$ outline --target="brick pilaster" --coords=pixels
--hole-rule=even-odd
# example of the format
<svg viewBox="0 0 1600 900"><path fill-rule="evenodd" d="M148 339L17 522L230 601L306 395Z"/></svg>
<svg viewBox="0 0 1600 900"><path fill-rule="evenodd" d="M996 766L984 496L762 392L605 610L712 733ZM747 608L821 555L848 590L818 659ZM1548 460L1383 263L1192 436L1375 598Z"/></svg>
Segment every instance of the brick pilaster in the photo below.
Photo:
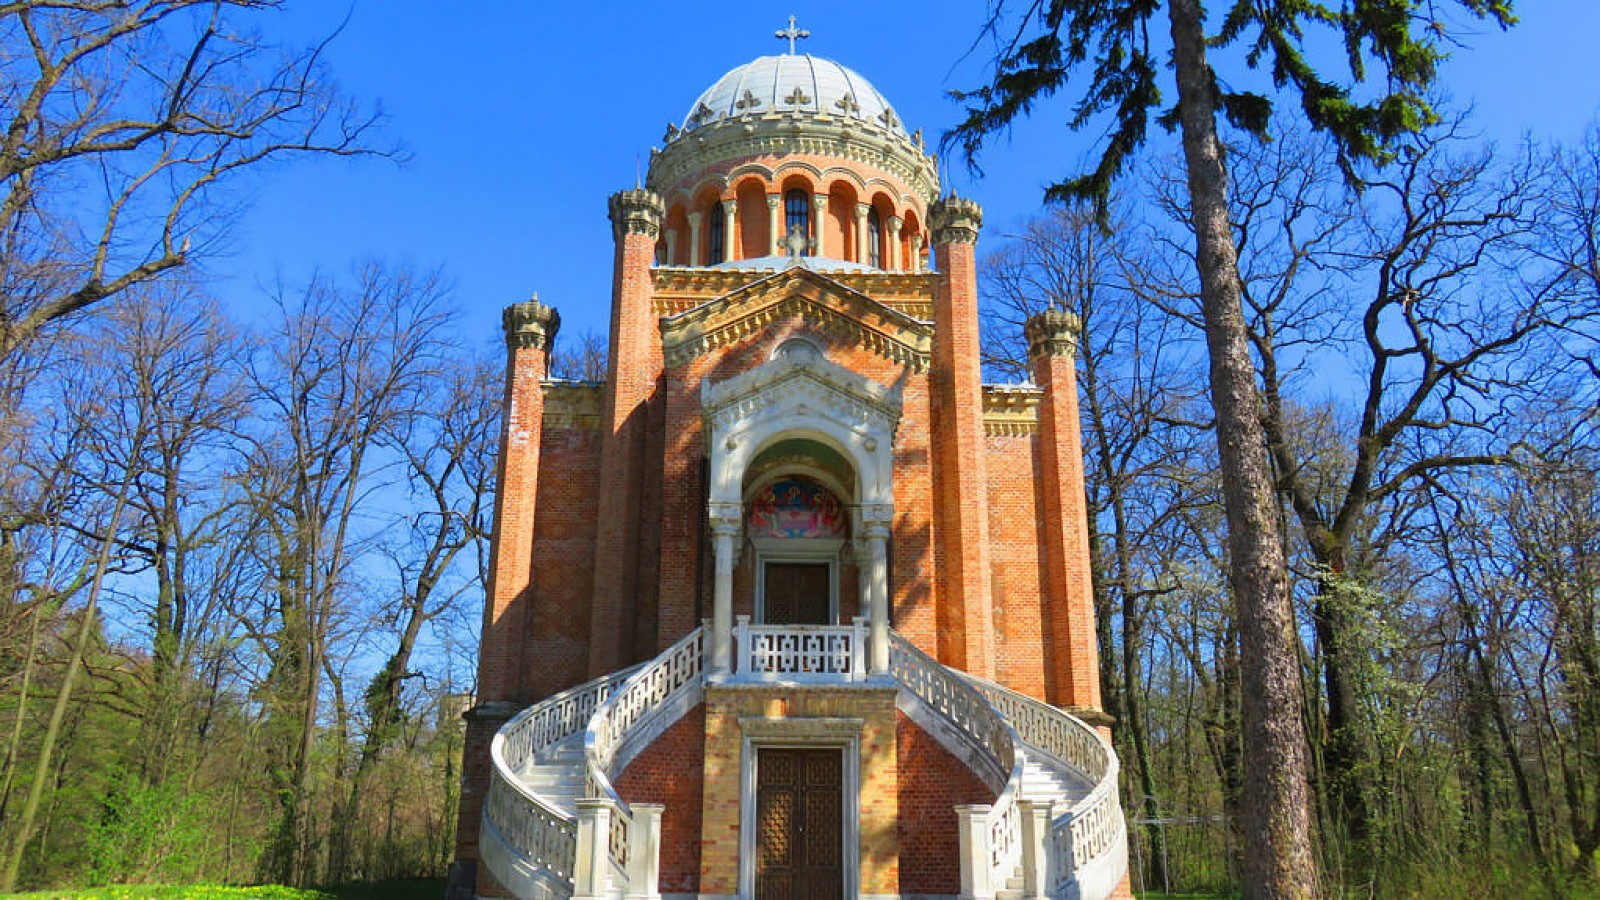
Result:
<svg viewBox="0 0 1600 900"><path fill-rule="evenodd" d="M457 843L458 861L476 861L481 804L488 787L489 743L496 729L529 698L521 696L522 646L533 593L532 568L537 489L544 408L543 380L547 372L548 354L561 322L556 311L534 299L505 308L503 318L508 355L497 494L489 576L480 642L477 707L470 713L465 744Z"/></svg>
<svg viewBox="0 0 1600 900"><path fill-rule="evenodd" d="M591 609L589 677L596 677L623 667L632 657L634 600L639 587L639 532L643 494L644 453L649 401L656 387L660 368L656 318L652 314L651 271L664 212L662 198L649 191L636 189L613 194L608 205L615 243L609 369L605 395L594 591Z"/></svg>
<svg viewBox="0 0 1600 900"><path fill-rule="evenodd" d="M1043 392L1040 409L1040 453L1047 595L1052 634L1049 701L1059 706L1097 710L1101 707L1083 466L1083 454L1074 360L1080 323L1075 315L1061 310L1049 310L1029 318L1025 327L1034 380Z"/></svg>
<svg viewBox="0 0 1600 900"><path fill-rule="evenodd" d="M936 203L929 209L939 278L935 292L935 331L932 367L934 444L938 462L935 490L938 499L935 534L938 543L942 602L940 660L982 677L993 678L994 663L985 452L975 250L982 215L977 203L952 196Z"/></svg>

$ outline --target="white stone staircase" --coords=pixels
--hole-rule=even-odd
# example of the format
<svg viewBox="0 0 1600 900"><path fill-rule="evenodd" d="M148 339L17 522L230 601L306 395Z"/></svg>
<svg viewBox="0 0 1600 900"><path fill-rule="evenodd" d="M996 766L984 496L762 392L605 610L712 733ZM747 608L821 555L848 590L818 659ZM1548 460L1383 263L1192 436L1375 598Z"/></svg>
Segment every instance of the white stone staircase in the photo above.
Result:
<svg viewBox="0 0 1600 900"><path fill-rule="evenodd" d="M578 732L536 754L530 764L519 773L523 787L541 799L552 809L575 818L577 814L577 800L584 796L586 790L584 736L583 732Z"/></svg>
<svg viewBox="0 0 1600 900"><path fill-rule="evenodd" d="M500 729L492 748L493 769L479 848L484 864L516 897L539 898L654 897L662 807L625 804L610 783L632 757L702 698L706 637L699 629L648 664L585 684L528 708ZM1089 726L1058 709L995 684L947 669L892 632L893 663L890 670L872 678L892 677L904 704L933 717L942 742L952 737L978 750L988 783L1004 787L992 806L961 807L963 895L1000 900L1043 898L1094 900L1112 895L1126 871L1125 827L1116 794L1117 762L1109 744ZM740 625L733 673L758 678L785 674L810 683L866 678L862 626L808 627L796 647L822 647L826 653L796 652L793 661L770 648L788 640L777 626Z"/></svg>

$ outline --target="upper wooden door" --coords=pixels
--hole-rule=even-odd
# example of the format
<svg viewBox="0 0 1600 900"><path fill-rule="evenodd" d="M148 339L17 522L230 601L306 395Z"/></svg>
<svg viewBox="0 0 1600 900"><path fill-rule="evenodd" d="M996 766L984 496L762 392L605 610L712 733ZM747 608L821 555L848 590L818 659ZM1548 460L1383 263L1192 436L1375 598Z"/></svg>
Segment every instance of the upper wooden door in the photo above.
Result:
<svg viewBox="0 0 1600 900"><path fill-rule="evenodd" d="M765 567L765 577L763 623L768 624L831 624L831 578L829 565L825 563L788 563L768 562Z"/></svg>

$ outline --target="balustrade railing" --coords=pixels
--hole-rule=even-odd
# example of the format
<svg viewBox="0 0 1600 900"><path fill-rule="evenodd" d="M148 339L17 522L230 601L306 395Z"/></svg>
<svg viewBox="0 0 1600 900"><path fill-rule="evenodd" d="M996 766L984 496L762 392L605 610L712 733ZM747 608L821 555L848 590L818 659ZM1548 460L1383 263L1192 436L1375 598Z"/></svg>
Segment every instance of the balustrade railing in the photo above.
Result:
<svg viewBox="0 0 1600 900"><path fill-rule="evenodd" d="M637 828L633 811L618 795L610 779L694 699L684 694L703 683L707 637L699 628L649 663L613 674L541 701L510 720L493 739L490 789L484 808L484 859L492 871L534 871L571 889L606 891L606 886L653 879L653 852L640 852L646 841L659 841L660 806L648 806ZM994 804L964 812L964 842L979 842L977 882L962 888L986 896L1006 883L1024 859L1023 837L1043 830L1044 813L1024 827L1020 796L1025 740L1082 772L1095 786L1088 796L1054 818L1038 849L1049 854L1050 895L1072 894L1086 867L1095 866L1095 878L1120 878L1120 863L1110 857L1122 848L1125 826L1116 793L1117 760L1108 743L1086 724L1047 704L947 668L898 635L891 636L891 672L900 686L957 729L979 752L972 758L980 776L999 794ZM863 619L844 626L752 625L742 616L735 630L735 677L759 681L861 681L866 677L868 632ZM525 787L519 777L538 761L539 753L585 731L585 798L576 817L553 808Z"/></svg>
<svg viewBox="0 0 1600 900"><path fill-rule="evenodd" d="M977 892L987 895L987 886L1003 886L1016 870L1022 857L1022 826L1019 802L1024 759L1018 751L1018 734L980 692L952 670L937 662L898 634L892 637L890 667L900 684L959 729L982 750L991 769L992 783L1002 782L999 795L980 823L988 869L976 875L982 880ZM964 893L973 890L974 885L963 885Z"/></svg>
<svg viewBox="0 0 1600 900"><path fill-rule="evenodd" d="M585 729L596 709L640 667L631 667L546 698L513 717L497 733L491 743L491 778L483 818L490 838L501 841L506 851L520 858L529 868L540 870L569 885L574 875L577 838L577 823L568 815L550 805L522 785L518 776L525 773L542 751ZM484 844L490 855L499 852L492 840Z"/></svg>
<svg viewBox="0 0 1600 900"><path fill-rule="evenodd" d="M967 676L965 680L1011 723L1023 741L1047 752L1081 772L1095 786L1088 795L1052 820L1049 847L1054 875L1053 888L1064 889L1077 878L1080 870L1121 846L1125 826L1116 791L1119 764L1110 744L1085 723L1050 705L986 681Z"/></svg>
<svg viewBox="0 0 1600 900"><path fill-rule="evenodd" d="M850 625L751 625L748 616L739 616L735 629L735 676L743 680L766 681L860 681L866 677L868 630L865 619L857 617Z"/></svg>
<svg viewBox="0 0 1600 900"><path fill-rule="evenodd" d="M698 628L669 649L638 669L594 711L585 736L585 778L588 796L611 801L612 811L606 843L609 860L615 872L626 873L629 869L629 836L633 822L632 809L618 794L612 782L619 753L630 738L640 733L642 724L663 711L675 696L699 682L704 670L705 629Z"/></svg>

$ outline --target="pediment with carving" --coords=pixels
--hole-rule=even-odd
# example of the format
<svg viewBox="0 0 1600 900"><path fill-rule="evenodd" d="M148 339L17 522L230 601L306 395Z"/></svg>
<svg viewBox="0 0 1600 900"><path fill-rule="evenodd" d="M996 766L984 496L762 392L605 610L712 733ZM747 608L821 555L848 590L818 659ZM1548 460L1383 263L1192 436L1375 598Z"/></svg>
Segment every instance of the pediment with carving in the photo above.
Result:
<svg viewBox="0 0 1600 900"><path fill-rule="evenodd" d="M785 319L799 318L819 330L921 372L927 370L931 359L933 324L912 317L825 276L799 267L769 275L684 313L660 319L664 360L667 366L679 366L720 347L730 345Z"/></svg>

